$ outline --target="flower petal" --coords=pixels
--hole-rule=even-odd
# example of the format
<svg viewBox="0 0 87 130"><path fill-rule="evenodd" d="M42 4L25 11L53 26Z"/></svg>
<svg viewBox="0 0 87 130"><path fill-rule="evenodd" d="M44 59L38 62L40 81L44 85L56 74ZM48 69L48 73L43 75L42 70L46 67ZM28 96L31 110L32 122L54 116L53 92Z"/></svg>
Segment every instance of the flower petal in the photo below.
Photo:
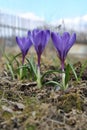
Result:
<svg viewBox="0 0 87 130"><path fill-rule="evenodd" d="M69 45L71 45L71 46L75 43L76 39L76 33L73 33L69 41Z"/></svg>
<svg viewBox="0 0 87 130"><path fill-rule="evenodd" d="M28 52L28 51L32 44L31 39L30 41L29 37L23 37L19 38L21 37L16 37L16 41L20 49L21 49L23 61L22 63L24 63L24 59L26 55Z"/></svg>
<svg viewBox="0 0 87 130"><path fill-rule="evenodd" d="M58 34L54 32L52 32L51 35L52 40L54 45L58 52L59 49L61 52L62 41L61 36Z"/></svg>
<svg viewBox="0 0 87 130"><path fill-rule="evenodd" d="M68 44L68 46L66 48L65 54L66 56L68 52L75 42L76 40L76 33L73 33L70 38Z"/></svg>
<svg viewBox="0 0 87 130"><path fill-rule="evenodd" d="M66 57L69 50L72 46L76 40L76 34L74 34L76 33L72 34L71 38L70 35L68 32L64 32L62 36L61 36L58 34L54 32L52 32L51 35L52 40L55 47L58 53L59 57L61 61L61 63L63 63Z"/></svg>
<svg viewBox="0 0 87 130"><path fill-rule="evenodd" d="M28 38L26 38L25 41L24 49L25 55L26 55L28 51L32 44L31 40Z"/></svg>
<svg viewBox="0 0 87 130"><path fill-rule="evenodd" d="M45 47L47 44L49 40L50 36L50 31L48 30L45 30L41 31L41 42L40 42L42 45L42 53L43 51L45 48Z"/></svg>
<svg viewBox="0 0 87 130"><path fill-rule="evenodd" d="M70 38L70 34L68 32L64 32L62 36L62 46L61 46L63 51L64 49L65 51L66 46L68 46L68 43Z"/></svg>
<svg viewBox="0 0 87 130"><path fill-rule="evenodd" d="M59 58L61 58L62 49L61 45L62 47L62 39L60 35L54 32L53 33L52 31L51 36L54 46L58 53Z"/></svg>
<svg viewBox="0 0 87 130"><path fill-rule="evenodd" d="M62 40L62 44L61 49L62 50L61 53L61 59L63 59L64 60L66 56L66 48L67 48L69 44L67 43L69 43L70 35L68 32L64 32L62 36L61 35Z"/></svg>
<svg viewBox="0 0 87 130"><path fill-rule="evenodd" d="M36 51L38 55L41 55L45 47L48 42L50 35L49 36L50 32L51 31L45 30L33 30L33 36L32 34L33 38L33 43Z"/></svg>
<svg viewBox="0 0 87 130"><path fill-rule="evenodd" d="M45 43L47 44L50 38L50 31L49 30L45 30L45 35L46 39L45 37Z"/></svg>
<svg viewBox="0 0 87 130"><path fill-rule="evenodd" d="M23 50L23 46L22 39L20 37L16 37L16 41L18 45L21 50L22 52Z"/></svg>

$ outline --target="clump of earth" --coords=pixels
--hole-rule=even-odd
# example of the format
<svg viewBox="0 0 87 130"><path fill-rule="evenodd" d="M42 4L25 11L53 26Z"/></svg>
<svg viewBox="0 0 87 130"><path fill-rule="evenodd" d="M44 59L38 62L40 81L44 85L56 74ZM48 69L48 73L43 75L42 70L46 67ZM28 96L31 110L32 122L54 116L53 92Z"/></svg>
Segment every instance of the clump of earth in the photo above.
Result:
<svg viewBox="0 0 87 130"><path fill-rule="evenodd" d="M16 79L12 80L11 75L7 73L5 69L3 68L3 64L1 64L0 69L1 69L0 74L0 130L87 130L87 67L85 67L84 71L81 77L80 81L77 82L74 77L74 76L71 72L70 74L70 78L69 87L67 90L63 91L58 87L60 86L53 86L52 84L45 86L42 87L42 89L38 89L35 80L34 82L30 82L26 79L25 81ZM80 61L74 64L77 74L78 75L79 75L82 65ZM47 66L45 65L41 70L46 71L46 69L56 69L56 67L49 64ZM54 79L54 75L48 75L50 76L46 77L45 81ZM61 82L61 76L57 74L57 80Z"/></svg>

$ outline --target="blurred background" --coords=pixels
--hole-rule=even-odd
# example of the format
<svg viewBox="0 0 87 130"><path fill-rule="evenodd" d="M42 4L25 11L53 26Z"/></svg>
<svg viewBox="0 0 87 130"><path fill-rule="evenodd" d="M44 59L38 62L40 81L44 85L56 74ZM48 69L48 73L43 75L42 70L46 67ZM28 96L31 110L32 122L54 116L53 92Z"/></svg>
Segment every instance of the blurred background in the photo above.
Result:
<svg viewBox="0 0 87 130"><path fill-rule="evenodd" d="M78 57L86 57L87 55L87 0L0 0L0 58L4 52L8 53L10 51L20 51L15 40L15 37L18 36L26 36L28 30L31 30L35 28L44 29L49 29L52 31L54 31L62 33L65 31L67 31L71 33L76 32L77 36L76 44L71 48L70 53L71 54ZM53 47L51 39L50 42L48 46L49 49L53 50Z"/></svg>

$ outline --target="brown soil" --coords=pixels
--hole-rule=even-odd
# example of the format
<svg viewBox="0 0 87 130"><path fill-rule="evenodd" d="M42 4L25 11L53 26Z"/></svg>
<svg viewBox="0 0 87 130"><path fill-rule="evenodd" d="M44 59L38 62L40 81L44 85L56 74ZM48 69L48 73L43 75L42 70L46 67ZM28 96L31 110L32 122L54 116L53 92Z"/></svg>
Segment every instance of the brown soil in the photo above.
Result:
<svg viewBox="0 0 87 130"><path fill-rule="evenodd" d="M12 80L11 76L7 73L3 66L3 64L1 64L0 69L0 118L0 130L87 130L87 66L84 71L84 72L81 77L81 81L77 82L76 81L73 74L71 72L70 77L69 87L66 91L62 91L57 87L59 86L54 87L51 83L51 85L43 86L43 88L42 89L38 89L36 83L37 82L30 82L27 80L24 81L15 79L16 80ZM43 66L42 71L46 71L48 69L56 69L56 66L49 63L48 64ZM74 65L76 70L78 76L79 74L82 66L82 62L77 62ZM54 75L50 75L44 80L50 80L54 79ZM55 80L61 81L60 75L57 75L58 79Z"/></svg>

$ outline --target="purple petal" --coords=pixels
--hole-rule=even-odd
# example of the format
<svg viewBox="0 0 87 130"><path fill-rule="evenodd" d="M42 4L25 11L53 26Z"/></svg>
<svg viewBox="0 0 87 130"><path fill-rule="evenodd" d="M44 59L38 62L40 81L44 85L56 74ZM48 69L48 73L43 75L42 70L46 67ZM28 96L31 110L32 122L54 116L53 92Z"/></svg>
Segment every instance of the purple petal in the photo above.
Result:
<svg viewBox="0 0 87 130"><path fill-rule="evenodd" d="M54 32L52 32L51 35L53 42L54 45L58 53L59 57L61 61L64 61L69 50L72 46L76 40L76 34L74 33L70 38L70 34L68 32L64 32L62 36L61 36L58 34Z"/></svg>
<svg viewBox="0 0 87 130"><path fill-rule="evenodd" d="M30 47L31 47L32 43L29 37L25 37L19 38L21 37L16 37L16 41L22 53L22 64L24 64L24 60L26 55L27 54ZM27 33L30 34L30 32Z"/></svg>
<svg viewBox="0 0 87 130"><path fill-rule="evenodd" d="M39 46L41 46L40 44L41 44L41 37L42 37L42 34L41 31L40 32L37 32L37 33L36 32L33 34L33 43L36 50L36 51L38 54L39 50L38 49ZM36 34L35 33L36 33Z"/></svg>
<svg viewBox="0 0 87 130"><path fill-rule="evenodd" d="M75 43L76 39L76 33L73 33L69 41L69 45L71 45L71 46Z"/></svg>
<svg viewBox="0 0 87 130"><path fill-rule="evenodd" d="M22 40L20 37L16 37L16 41L18 45L22 52L23 49L23 45Z"/></svg>
<svg viewBox="0 0 87 130"><path fill-rule="evenodd" d="M76 40L76 33L73 33L70 38L68 44L68 46L66 48L65 54L66 56L68 52L75 42Z"/></svg>
<svg viewBox="0 0 87 130"><path fill-rule="evenodd" d="M68 32L64 32L62 36L59 35L59 34L52 32L51 35L52 40L55 47L58 53L61 63L61 66L63 70L64 68L64 62L66 57L69 50L75 42L76 40L76 35L74 32L70 38L70 34Z"/></svg>
<svg viewBox="0 0 87 130"><path fill-rule="evenodd" d="M18 45L21 50L23 56L25 56L27 53L32 44L32 43L28 37L27 38L25 37L21 37L23 38L16 37L16 40Z"/></svg>
<svg viewBox="0 0 87 130"><path fill-rule="evenodd" d="M48 42L50 37L50 30L46 30L45 33L46 31L46 42Z"/></svg>
<svg viewBox="0 0 87 130"><path fill-rule="evenodd" d="M46 48L46 44L47 44L50 37L50 31L48 30L40 30L36 29L32 31L32 38L31 38L36 51L38 58L38 64L40 67L40 59L41 55L44 50L45 46Z"/></svg>
<svg viewBox="0 0 87 130"><path fill-rule="evenodd" d="M25 52L25 56L32 45L32 43L30 39L28 38L26 38L24 48Z"/></svg>
<svg viewBox="0 0 87 130"><path fill-rule="evenodd" d="M70 38L70 34L68 32L64 32L62 36L61 35L62 39L62 44L61 49L64 51L66 47L67 45L68 47L68 43Z"/></svg>
<svg viewBox="0 0 87 130"><path fill-rule="evenodd" d="M48 30L43 30L39 33L41 33L41 37L40 41L41 39L40 43L42 47L41 50L41 54L43 52L49 40L50 36L50 31Z"/></svg>
<svg viewBox="0 0 87 130"><path fill-rule="evenodd" d="M46 45L47 44L50 37L50 31L46 30L34 30L33 33L33 43L35 47L35 49L37 53L37 54L41 55Z"/></svg>
<svg viewBox="0 0 87 130"><path fill-rule="evenodd" d="M69 44L67 43L69 43L70 35L68 32L64 32L62 36L61 35L62 40L61 53L61 59L63 59L64 60L66 56L66 52L65 54L66 51L66 47L67 48Z"/></svg>
<svg viewBox="0 0 87 130"><path fill-rule="evenodd" d="M35 39L35 37L40 30L38 29L35 29L32 31L32 35Z"/></svg>
<svg viewBox="0 0 87 130"><path fill-rule="evenodd" d="M31 37L31 31L29 30L28 32L28 36Z"/></svg>
<svg viewBox="0 0 87 130"><path fill-rule="evenodd" d="M61 50L62 42L61 36L58 34L54 32L52 32L51 35L52 40L54 45L58 52L58 50Z"/></svg>
<svg viewBox="0 0 87 130"><path fill-rule="evenodd" d="M62 52L61 48L62 44L62 39L60 35L54 32L52 32L51 35L52 40L55 48L56 48L56 49L58 53L60 59L61 57L61 50Z"/></svg>

